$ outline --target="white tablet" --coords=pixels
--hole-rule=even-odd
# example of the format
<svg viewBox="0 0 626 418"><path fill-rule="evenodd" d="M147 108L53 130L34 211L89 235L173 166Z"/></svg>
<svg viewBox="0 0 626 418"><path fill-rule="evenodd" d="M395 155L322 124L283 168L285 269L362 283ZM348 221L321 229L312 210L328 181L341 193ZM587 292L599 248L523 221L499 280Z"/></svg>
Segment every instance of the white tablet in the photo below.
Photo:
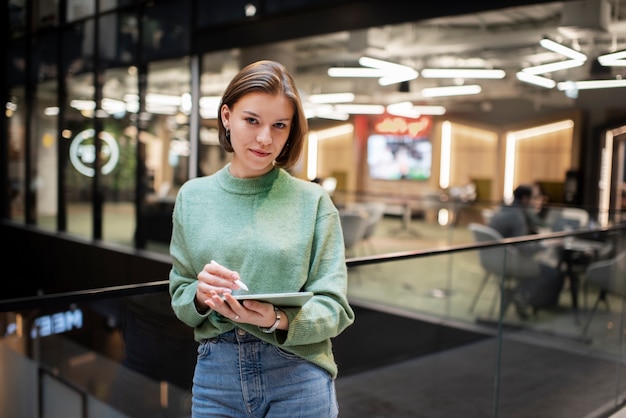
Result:
<svg viewBox="0 0 626 418"><path fill-rule="evenodd" d="M289 293L277 293L255 294L239 294L233 296L238 300L256 300L271 303L277 306L292 307L298 307L303 305L313 296L313 292L293 292Z"/></svg>

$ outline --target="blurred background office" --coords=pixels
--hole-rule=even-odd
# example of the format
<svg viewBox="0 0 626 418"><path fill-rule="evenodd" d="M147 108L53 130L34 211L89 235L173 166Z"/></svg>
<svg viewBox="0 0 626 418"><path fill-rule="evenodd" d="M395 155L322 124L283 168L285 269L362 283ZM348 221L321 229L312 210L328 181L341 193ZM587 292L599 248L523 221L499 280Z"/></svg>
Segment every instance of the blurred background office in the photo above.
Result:
<svg viewBox="0 0 626 418"><path fill-rule="evenodd" d="M358 226L347 238L352 302L361 309L375 311L377 320L392 312L411 322L444 327L466 342L511 319L520 328L606 342L602 311L578 301L578 289L585 290L586 272L619 275L626 205L626 0L460 2L444 1L433 3L368 0L233 1L155 0L9 0L1 6L4 64L0 70L4 111L0 119L0 235L7 248L2 254L4 285L0 301L7 304L1 322L8 337L65 307L77 314L75 299L55 299L53 295L123 287L137 298L90 303L84 320L102 332L74 338L89 347L100 346L110 359L124 358L124 333L139 328L157 340L186 333L171 323L161 331L152 318L169 314L145 301L163 300L164 295L146 296L148 284L167 279L171 214L177 190L188 179L216 172L229 161L217 142L217 105L228 80L243 66L260 58L281 61L294 76L306 107L310 131L305 152L292 174L325 186L346 220L359 213ZM539 234L586 231L577 242L552 241L564 254L559 267L567 280L557 311L533 315L525 322L495 312L506 270L498 263L495 274L480 263L479 248L457 252L449 246L477 244L474 225L486 225L500 205L510 203L518 184L536 184L542 191ZM595 280L605 286L585 295L620 312L620 286ZM177 382L176 404L185 407L187 392L177 384L186 377L155 374L155 387L163 409L163 382ZM19 340L20 351L35 359L44 340ZM408 260L397 254L408 252L452 251ZM361 370L355 356L344 356L349 372ZM425 343L434 351L446 344L435 338ZM152 365L126 361L145 371ZM51 296L54 306L38 305ZM496 259L502 263L503 247L499 247ZM611 321L611 339L619 328Z"/></svg>

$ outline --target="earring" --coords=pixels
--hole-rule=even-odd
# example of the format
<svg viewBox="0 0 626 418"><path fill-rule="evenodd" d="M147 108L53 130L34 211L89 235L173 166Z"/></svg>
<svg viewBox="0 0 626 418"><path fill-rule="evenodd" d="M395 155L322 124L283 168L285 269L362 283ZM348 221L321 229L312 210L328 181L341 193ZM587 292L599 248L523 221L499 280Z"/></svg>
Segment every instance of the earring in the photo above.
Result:
<svg viewBox="0 0 626 418"><path fill-rule="evenodd" d="M229 128L225 128L225 135L226 139L230 144L230 130Z"/></svg>

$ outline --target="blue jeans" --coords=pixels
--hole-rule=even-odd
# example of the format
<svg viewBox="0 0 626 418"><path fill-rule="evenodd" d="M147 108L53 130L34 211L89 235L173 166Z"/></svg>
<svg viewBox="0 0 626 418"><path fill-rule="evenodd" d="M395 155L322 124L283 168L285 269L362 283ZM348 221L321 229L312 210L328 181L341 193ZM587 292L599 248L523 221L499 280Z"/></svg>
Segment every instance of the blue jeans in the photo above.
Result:
<svg viewBox="0 0 626 418"><path fill-rule="evenodd" d="M230 417L235 418L249 417L288 418L333 418L338 416L338 409L334 381L327 371L301 358L263 341L238 328L220 336L202 341L198 348L198 356L194 374L192 393L192 418Z"/></svg>

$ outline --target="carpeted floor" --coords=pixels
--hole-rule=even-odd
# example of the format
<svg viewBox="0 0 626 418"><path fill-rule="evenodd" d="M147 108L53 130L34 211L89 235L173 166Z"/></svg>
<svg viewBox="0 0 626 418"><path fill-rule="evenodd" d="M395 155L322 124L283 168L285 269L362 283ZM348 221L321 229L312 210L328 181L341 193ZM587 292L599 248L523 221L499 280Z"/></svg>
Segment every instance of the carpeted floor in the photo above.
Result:
<svg viewBox="0 0 626 418"><path fill-rule="evenodd" d="M341 418L448 418L453 417L474 418L496 417L511 418L575 418L608 416L615 406L617 372L624 373L612 361L590 358L585 355L510 339L505 340L500 372L500 388L495 387L494 378L497 348L495 339L485 339L468 345L337 379L337 391Z"/></svg>

